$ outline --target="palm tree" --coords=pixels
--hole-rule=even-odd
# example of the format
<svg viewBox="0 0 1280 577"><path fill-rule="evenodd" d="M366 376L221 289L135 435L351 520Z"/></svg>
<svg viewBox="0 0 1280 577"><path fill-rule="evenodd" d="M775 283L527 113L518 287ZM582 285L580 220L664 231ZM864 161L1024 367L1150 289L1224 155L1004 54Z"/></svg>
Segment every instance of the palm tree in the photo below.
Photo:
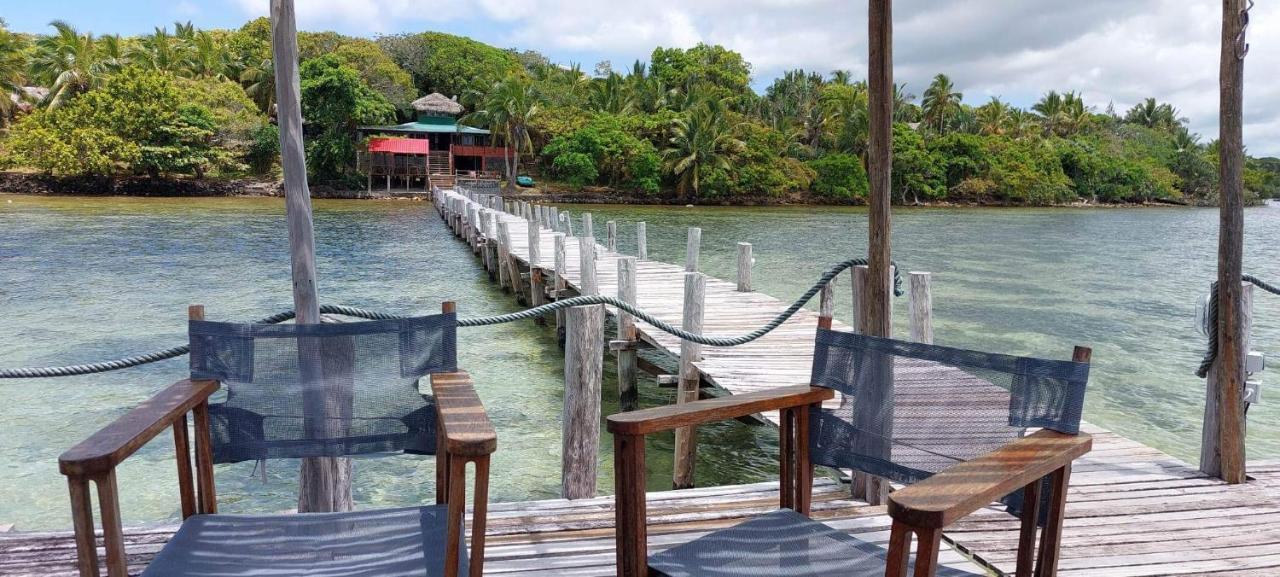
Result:
<svg viewBox="0 0 1280 577"><path fill-rule="evenodd" d="M1069 136L1082 130L1092 119L1092 113L1091 108L1085 105L1082 97L1075 92L1066 92L1063 97L1063 103L1060 126L1062 136Z"/></svg>
<svg viewBox="0 0 1280 577"><path fill-rule="evenodd" d="M8 126L10 120L17 108L17 102L8 95L14 95L19 99L24 98L25 72L26 63L21 38L2 27L4 22L0 19L0 126Z"/></svg>
<svg viewBox="0 0 1280 577"><path fill-rule="evenodd" d="M913 103L917 95L907 92L907 83L895 83L893 87L893 122L918 122L921 118L921 108ZM866 82L859 82L865 91L866 87Z"/></svg>
<svg viewBox="0 0 1280 577"><path fill-rule="evenodd" d="M56 33L38 39L30 63L32 80L50 89L45 101L51 107L61 106L75 96L96 86L101 80L102 62L99 58L98 43L90 32L82 34L67 22L56 20L50 23Z"/></svg>
<svg viewBox="0 0 1280 577"><path fill-rule="evenodd" d="M957 91L949 77L944 74L937 74L924 94L922 103L923 105L924 123L938 134L945 134L948 128L949 122L960 110L960 106L963 95Z"/></svg>
<svg viewBox="0 0 1280 577"><path fill-rule="evenodd" d="M1047 133L1056 133L1058 124L1061 120L1063 116L1064 102L1062 95L1055 90L1051 90L1042 97L1037 103L1032 106L1032 110L1038 114L1042 120L1042 125Z"/></svg>
<svg viewBox="0 0 1280 577"><path fill-rule="evenodd" d="M1010 119L1010 107L997 97L992 97L988 103L983 105L976 110L976 116L979 132L984 135L1002 135L1006 133Z"/></svg>
<svg viewBox="0 0 1280 577"><path fill-rule="evenodd" d="M225 79L228 68L228 53L223 50L212 34L207 31L202 30L195 33L186 40L189 44L186 63L187 71L194 77L214 78Z"/></svg>
<svg viewBox="0 0 1280 577"><path fill-rule="evenodd" d="M591 86L591 91L589 95L589 106L596 111L619 115L629 114L635 107L634 96L628 88L624 79L621 75L615 72L610 72L606 77L593 80Z"/></svg>
<svg viewBox="0 0 1280 577"><path fill-rule="evenodd" d="M1201 148L1199 134L1191 133L1187 128L1180 126L1174 135L1174 144L1178 152L1197 151Z"/></svg>
<svg viewBox="0 0 1280 577"><path fill-rule="evenodd" d="M1037 115L1018 108L1011 108L1009 115L1008 125L1009 129L1008 132L1015 140L1021 140L1039 135L1041 130Z"/></svg>
<svg viewBox="0 0 1280 577"><path fill-rule="evenodd" d="M735 127L730 125L726 117L724 102L715 100L702 100L690 109L681 117L673 120L671 127L670 147L664 150L663 155L667 169L677 177L677 188L682 200L687 200L690 189L695 199L699 195L702 175L704 171L711 168L729 169L731 157L743 149L746 145L734 135Z"/></svg>
<svg viewBox="0 0 1280 577"><path fill-rule="evenodd" d="M271 115L274 107L276 94L274 67L272 59L268 58L261 61L255 66L248 66L240 73L240 83L245 86L245 92L258 106L264 114Z"/></svg>
<svg viewBox="0 0 1280 577"><path fill-rule="evenodd" d="M1155 129L1173 130L1178 126L1185 123L1185 119L1179 117L1179 111L1168 103L1157 103L1156 98L1148 98L1136 105L1125 114L1125 122L1138 124Z"/></svg>
<svg viewBox="0 0 1280 577"><path fill-rule="evenodd" d="M838 85L850 85L852 82L852 73L848 70L838 69L830 72L830 83Z"/></svg>
<svg viewBox="0 0 1280 577"><path fill-rule="evenodd" d="M522 147L532 148L529 127L541 111L543 99L531 81L523 75L515 75L494 83L490 90L482 95L470 90L465 99L477 107L461 121L489 126L491 130L502 134L512 149L512 159L506 162L507 187L514 188Z"/></svg>

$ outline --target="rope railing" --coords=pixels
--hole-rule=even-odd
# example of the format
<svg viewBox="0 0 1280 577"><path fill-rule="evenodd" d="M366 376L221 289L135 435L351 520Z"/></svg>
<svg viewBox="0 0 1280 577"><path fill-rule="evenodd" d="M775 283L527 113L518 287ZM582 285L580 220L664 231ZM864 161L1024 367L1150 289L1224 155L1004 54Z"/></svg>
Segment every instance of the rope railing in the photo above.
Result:
<svg viewBox="0 0 1280 577"><path fill-rule="evenodd" d="M1208 328L1207 332L1208 340L1207 350L1195 374L1201 378L1206 378L1210 371L1217 357L1218 343L1217 325L1218 321L1218 305L1217 282L1213 282L1211 286L1209 301L1207 306ZM1266 282L1250 274L1242 274L1242 282L1247 282L1271 294L1280 295L1280 287Z"/></svg>
<svg viewBox="0 0 1280 577"><path fill-rule="evenodd" d="M682 330L631 304L611 296L591 295L573 297L508 314L458 319L458 325L462 327L474 327L495 325L529 319L570 307L600 304L614 306L659 329L681 339L705 345L727 347L742 345L762 337L786 322L841 272L852 267L867 264L867 259L857 258L836 264L823 273L815 284L772 320L756 329L743 335L722 337L695 334ZM0 369L0 379L17 379L63 377L109 372L175 358L189 353L189 345L181 345L153 352L109 361L56 367L27 367ZM320 313L375 320L403 318L389 313L341 305L321 305ZM258 320L256 324L276 324L293 319L296 315L291 309ZM903 296L902 279L895 262L893 295Z"/></svg>

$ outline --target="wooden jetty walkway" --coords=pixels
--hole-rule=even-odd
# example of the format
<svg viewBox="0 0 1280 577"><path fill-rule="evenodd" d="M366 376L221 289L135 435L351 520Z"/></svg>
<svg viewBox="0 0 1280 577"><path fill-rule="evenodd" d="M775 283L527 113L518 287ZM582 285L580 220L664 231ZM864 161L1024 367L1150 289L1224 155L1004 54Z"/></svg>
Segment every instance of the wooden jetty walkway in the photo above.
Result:
<svg viewBox="0 0 1280 577"><path fill-rule="evenodd" d="M1096 438L1093 451L1076 462L1071 480L1059 574L1068 577L1134 577L1166 575L1280 576L1280 459L1250 463L1251 483L1229 486L1166 454L1093 425L1084 426ZM523 576L605 576L614 574L613 497L612 496L490 504L485 574ZM694 365L704 382L730 394L807 382L814 329L826 315L805 310L765 338L736 348L706 347ZM778 489L776 482L656 492L647 495L651 551L672 546L776 508ZM950 528L943 563L978 573L1012 574L1019 523L994 506L973 515ZM0 533L0 576L74 576L75 545L70 532L18 532ZM763 294L738 290L738 284L707 278L704 333L719 335L741 334L771 319L788 304ZM814 517L866 540L886 542L890 522L884 507L850 499L849 484L821 478L815 485ZM684 267L641 259L637 264L638 305L670 323L681 325ZM140 571L176 529L176 525L126 528L128 560L132 572ZM528 233L525 219L506 213L499 215L508 230L510 256L528 270ZM616 294L616 263L623 255L598 245L599 294ZM640 322L638 338L674 357L680 354L679 340ZM580 288L578 242L568 242L565 275L570 289ZM554 261L555 239L547 228L540 237L541 260L549 267ZM442 202L470 202L449 192ZM489 242L482 231L467 240Z"/></svg>

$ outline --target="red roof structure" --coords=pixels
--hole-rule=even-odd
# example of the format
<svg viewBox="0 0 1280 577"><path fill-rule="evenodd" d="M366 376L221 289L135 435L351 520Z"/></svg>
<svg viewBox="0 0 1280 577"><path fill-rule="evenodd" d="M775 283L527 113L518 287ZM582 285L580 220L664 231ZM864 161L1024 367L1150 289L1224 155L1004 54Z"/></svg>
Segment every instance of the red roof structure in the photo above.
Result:
<svg viewBox="0 0 1280 577"><path fill-rule="evenodd" d="M368 149L369 152L400 154L419 154L424 155L428 154L429 148L429 142L425 139L397 138L374 138L369 140Z"/></svg>

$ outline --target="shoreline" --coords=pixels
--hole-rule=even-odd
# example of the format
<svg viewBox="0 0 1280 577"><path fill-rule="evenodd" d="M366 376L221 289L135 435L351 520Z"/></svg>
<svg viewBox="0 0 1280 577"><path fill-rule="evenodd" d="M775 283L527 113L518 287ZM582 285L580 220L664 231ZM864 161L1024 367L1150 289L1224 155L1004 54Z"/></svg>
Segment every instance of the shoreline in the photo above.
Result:
<svg viewBox="0 0 1280 577"><path fill-rule="evenodd" d="M52 176L32 173L0 171L0 193L31 196L140 197L192 198L215 197L283 197L282 181L276 178L256 177L213 179L127 177L123 178ZM669 192L656 195L638 194L591 188L577 191L533 189L519 189L507 197L520 200L568 204L598 204L652 206L699 206L756 207L815 206L847 207L866 206L862 201L840 201L799 193L778 197L754 196L729 199L703 199L690 203ZM1174 207L1195 208L1205 206L1167 201L1151 201L1140 203L1099 203L1084 201L1038 205L997 202L976 202L935 201L893 205L904 208L1112 208ZM310 186L314 199L419 200L428 195L427 191L382 190L341 189L322 184Z"/></svg>

